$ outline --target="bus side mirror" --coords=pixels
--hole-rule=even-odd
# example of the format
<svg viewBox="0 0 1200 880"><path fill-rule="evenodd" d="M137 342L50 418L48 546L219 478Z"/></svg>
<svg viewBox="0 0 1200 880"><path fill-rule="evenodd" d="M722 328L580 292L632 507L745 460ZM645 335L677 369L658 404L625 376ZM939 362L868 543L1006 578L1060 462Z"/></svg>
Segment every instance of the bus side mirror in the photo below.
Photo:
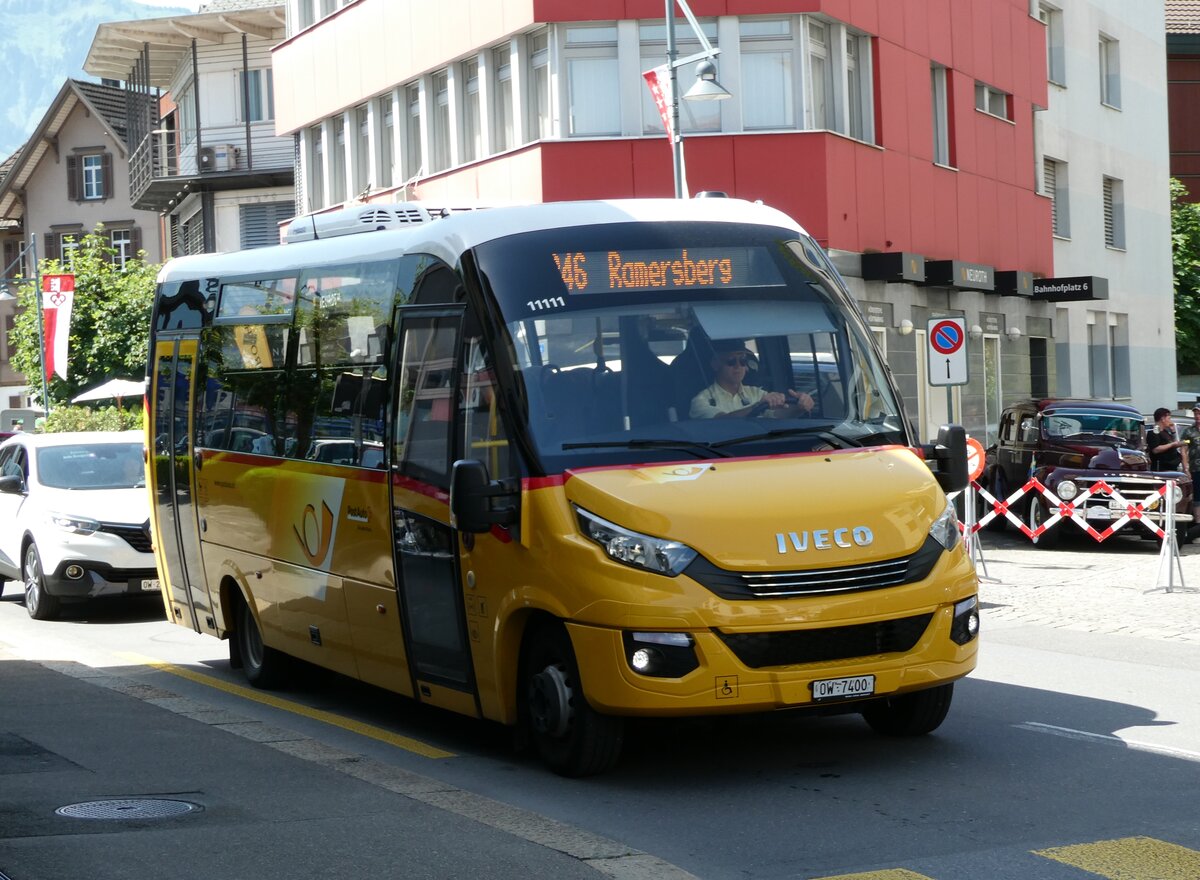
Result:
<svg viewBox="0 0 1200 880"><path fill-rule="evenodd" d="M969 482L966 436L965 429L959 425L943 425L939 429L936 443L922 446L922 452L926 461L933 465L935 478L944 491L948 493L965 489Z"/></svg>
<svg viewBox="0 0 1200 880"><path fill-rule="evenodd" d="M510 526L516 522L516 509L514 505L493 506L492 498L512 498L512 489L500 481L490 481L485 465L477 460L465 459L454 462L451 479L450 494L451 526L461 531L471 533L488 532L493 525Z"/></svg>

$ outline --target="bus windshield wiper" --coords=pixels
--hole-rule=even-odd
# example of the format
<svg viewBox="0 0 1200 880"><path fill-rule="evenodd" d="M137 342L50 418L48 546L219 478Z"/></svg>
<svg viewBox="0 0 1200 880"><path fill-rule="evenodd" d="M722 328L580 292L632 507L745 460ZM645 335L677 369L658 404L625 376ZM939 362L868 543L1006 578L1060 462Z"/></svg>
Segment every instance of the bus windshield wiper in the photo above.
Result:
<svg viewBox="0 0 1200 880"><path fill-rule="evenodd" d="M668 449L679 449L697 454L701 457L731 457L731 453L724 452L718 448L723 443L710 443L677 439L632 438L628 440L612 441L578 442L561 444L563 450L586 448Z"/></svg>
<svg viewBox="0 0 1200 880"><path fill-rule="evenodd" d="M760 433L724 440L711 444L715 448L736 445L749 442L809 434L815 435L841 449L864 446L864 444L856 439L844 436L833 431L827 426L812 425L808 426L774 429Z"/></svg>

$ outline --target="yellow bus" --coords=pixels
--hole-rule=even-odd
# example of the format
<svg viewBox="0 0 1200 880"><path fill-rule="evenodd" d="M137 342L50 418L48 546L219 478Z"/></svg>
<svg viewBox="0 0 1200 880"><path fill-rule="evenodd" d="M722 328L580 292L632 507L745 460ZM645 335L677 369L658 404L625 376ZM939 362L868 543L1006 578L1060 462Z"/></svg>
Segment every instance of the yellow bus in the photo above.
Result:
<svg viewBox="0 0 1200 880"><path fill-rule="evenodd" d="M949 708L954 681L974 669L978 626L977 580L947 494L966 485L964 434L958 426L944 426L936 443L919 446L890 376L838 272L817 243L787 216L757 203L707 198L550 204L453 212L413 205L371 205L296 219L279 247L173 259L160 270L152 326L148 431L155 545L169 619L229 641L231 660L256 687L281 687L294 657L451 711L520 727L552 770L568 776L601 772L618 760L627 717L699 715L789 709L857 713L884 735L920 735L938 728Z"/></svg>

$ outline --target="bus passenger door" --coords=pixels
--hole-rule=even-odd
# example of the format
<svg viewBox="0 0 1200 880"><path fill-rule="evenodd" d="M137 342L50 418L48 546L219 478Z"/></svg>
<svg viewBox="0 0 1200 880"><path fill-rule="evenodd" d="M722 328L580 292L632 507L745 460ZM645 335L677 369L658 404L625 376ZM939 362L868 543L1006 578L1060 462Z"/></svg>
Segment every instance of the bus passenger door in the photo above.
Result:
<svg viewBox="0 0 1200 880"><path fill-rule="evenodd" d="M159 572L165 583L169 616L177 623L189 623L196 632L217 632L202 564L198 521L194 499L193 446L198 338L159 339L154 353L153 400L152 500L157 528L154 538L163 570Z"/></svg>
<svg viewBox="0 0 1200 880"><path fill-rule="evenodd" d="M448 490L456 395L455 355L458 349L462 318L461 309L405 310L399 324L394 375L396 392L392 430L392 465L393 545L408 658L418 699L468 714L478 714L457 557L457 537L449 522Z"/></svg>

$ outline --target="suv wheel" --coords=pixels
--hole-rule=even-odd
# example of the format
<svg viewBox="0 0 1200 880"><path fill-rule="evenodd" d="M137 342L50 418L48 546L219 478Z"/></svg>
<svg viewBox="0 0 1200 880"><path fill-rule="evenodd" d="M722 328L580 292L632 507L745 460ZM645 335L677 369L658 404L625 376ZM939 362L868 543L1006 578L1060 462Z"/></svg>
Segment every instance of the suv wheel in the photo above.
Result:
<svg viewBox="0 0 1200 880"><path fill-rule="evenodd" d="M35 544L31 543L27 546L24 557L25 607L30 617L37 620L49 620L57 617L59 609L59 600L46 592L40 557Z"/></svg>

